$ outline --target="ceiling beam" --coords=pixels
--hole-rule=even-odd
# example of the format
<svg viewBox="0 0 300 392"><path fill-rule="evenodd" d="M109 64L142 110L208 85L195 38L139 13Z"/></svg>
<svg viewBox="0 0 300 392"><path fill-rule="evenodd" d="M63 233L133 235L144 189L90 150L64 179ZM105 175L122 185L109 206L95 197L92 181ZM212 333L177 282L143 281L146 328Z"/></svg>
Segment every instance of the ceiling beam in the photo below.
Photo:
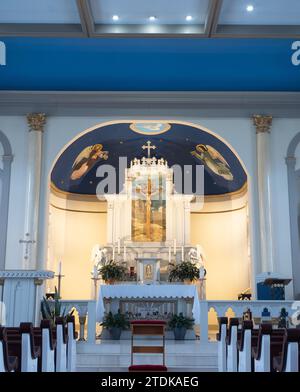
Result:
<svg viewBox="0 0 300 392"><path fill-rule="evenodd" d="M80 24L68 24L48 23L50 24L42 23L0 23L0 36L3 37L82 37L83 35Z"/></svg>
<svg viewBox="0 0 300 392"><path fill-rule="evenodd" d="M79 12L82 29L82 30L86 37L90 37L94 36L95 30L95 25L94 21L89 0L76 0L78 11Z"/></svg>
<svg viewBox="0 0 300 392"><path fill-rule="evenodd" d="M223 0L212 0L209 2L209 6L207 16L205 22L205 26L204 30L207 37L211 37L217 30L218 22L222 6L222 4Z"/></svg>
<svg viewBox="0 0 300 392"><path fill-rule="evenodd" d="M44 91L0 91L0 115L24 115L30 112L43 112L55 116L131 116L133 112L142 118L148 118L154 115L158 118L164 116L177 118L181 116L194 117L252 117L254 113L263 111L275 117L284 117L299 118L300 92L246 92L206 92L173 91L175 92L159 91L145 92L125 91Z"/></svg>
<svg viewBox="0 0 300 392"><path fill-rule="evenodd" d="M225 25L219 24L218 29L216 33L212 33L212 37L227 38L285 38L298 39L300 36L300 25L296 26L297 25Z"/></svg>

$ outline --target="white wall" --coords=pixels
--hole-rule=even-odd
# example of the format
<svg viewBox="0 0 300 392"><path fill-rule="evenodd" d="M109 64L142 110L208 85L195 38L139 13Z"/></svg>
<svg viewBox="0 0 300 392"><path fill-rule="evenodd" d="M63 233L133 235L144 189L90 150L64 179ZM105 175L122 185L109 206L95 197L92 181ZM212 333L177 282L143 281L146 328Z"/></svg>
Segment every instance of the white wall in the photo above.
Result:
<svg viewBox="0 0 300 392"><path fill-rule="evenodd" d="M9 205L8 225L8 229L6 253L6 269L16 269L22 266L22 255L23 245L19 244L19 240L24 238L24 227L25 184L27 153L27 131L26 118L16 116L12 117L8 116L0 116L0 129L8 138L11 145L14 157L11 168L11 181Z"/></svg>
<svg viewBox="0 0 300 392"><path fill-rule="evenodd" d="M205 213L193 214L191 218L191 243L194 245L201 244L205 254L205 267L207 271L206 291L208 299L231 300L237 300L238 294L250 287L250 261L248 255L247 226L247 216L246 207L235 211L229 212Z"/></svg>
<svg viewBox="0 0 300 392"><path fill-rule="evenodd" d="M300 119L274 119L271 136L273 169L272 178L273 227L276 264L279 270L287 274L291 272L291 261L288 202L286 165L284 160L288 144L292 138L300 129ZM172 116L173 120L184 120L204 126L221 136L233 147L244 163L248 173L250 182L250 197L249 201L252 245L252 257L258 273L260 268L259 259L258 219L257 202L256 175L256 145L255 132L251 120L247 118L198 118L192 115L188 118ZM12 167L12 184L9 217L9 229L6 266L9 268L21 266L21 246L17 243L23 235L24 205L24 198L22 194L25 188L25 174L27 131L26 120L22 117L5 117L0 117L0 128L8 137L11 143L15 157ZM48 118L44 136L44 149L43 153L44 161L41 198L40 231L39 256L40 265L44 264L47 251L47 210L48 178L51 168L56 156L64 146L68 142L79 133L88 128L104 121L117 119L116 115L109 118L75 117L52 117ZM170 120L168 116L161 116L157 118ZM127 117L131 119L138 119L139 115ZM156 117L150 114L147 119ZM121 119L127 119L123 115Z"/></svg>

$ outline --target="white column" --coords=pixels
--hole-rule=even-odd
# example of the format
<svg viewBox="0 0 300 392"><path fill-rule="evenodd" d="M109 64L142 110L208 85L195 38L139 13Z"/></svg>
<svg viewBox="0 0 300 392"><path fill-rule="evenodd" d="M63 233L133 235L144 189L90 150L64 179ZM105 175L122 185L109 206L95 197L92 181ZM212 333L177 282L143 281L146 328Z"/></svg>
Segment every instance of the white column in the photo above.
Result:
<svg viewBox="0 0 300 392"><path fill-rule="evenodd" d="M38 229L39 205L41 174L42 152L42 139L44 127L46 120L45 114L39 113L27 114L27 119L29 127L28 154L27 159L27 177L26 182L25 207L24 238L19 241L23 246L23 269L36 269L37 263L37 251Z"/></svg>
<svg viewBox="0 0 300 392"><path fill-rule="evenodd" d="M272 117L270 116L255 115L253 118L254 125L256 129L257 153L257 168L258 190L259 208L260 230L261 256L261 272L274 272L273 247L272 225L271 194L270 182L271 174L270 143L270 131L272 124Z"/></svg>

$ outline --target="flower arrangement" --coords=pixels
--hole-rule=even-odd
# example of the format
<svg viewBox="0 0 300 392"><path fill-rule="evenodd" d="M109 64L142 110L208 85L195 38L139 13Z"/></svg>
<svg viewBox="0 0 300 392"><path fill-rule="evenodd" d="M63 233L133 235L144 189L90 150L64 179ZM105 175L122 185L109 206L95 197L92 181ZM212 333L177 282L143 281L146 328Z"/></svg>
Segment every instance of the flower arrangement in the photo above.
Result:
<svg viewBox="0 0 300 392"><path fill-rule="evenodd" d="M199 268L193 263L189 261L184 261L179 264L175 265L171 265L173 266L169 274L169 281L171 282L178 281L182 282L186 280L188 280L191 282L199 278Z"/></svg>
<svg viewBox="0 0 300 392"><path fill-rule="evenodd" d="M121 266L112 260L106 264L102 266L99 270L99 272L103 280L107 283L113 284L116 281L120 281L124 279L126 270L125 267Z"/></svg>

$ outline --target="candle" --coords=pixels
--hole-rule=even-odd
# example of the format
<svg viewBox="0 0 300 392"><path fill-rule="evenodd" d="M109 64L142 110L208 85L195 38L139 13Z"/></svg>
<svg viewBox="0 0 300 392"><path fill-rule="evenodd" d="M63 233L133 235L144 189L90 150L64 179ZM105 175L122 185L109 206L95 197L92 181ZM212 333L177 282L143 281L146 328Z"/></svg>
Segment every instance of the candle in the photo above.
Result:
<svg viewBox="0 0 300 392"><path fill-rule="evenodd" d="M124 246L124 261L126 261L127 256L127 252L125 244Z"/></svg>
<svg viewBox="0 0 300 392"><path fill-rule="evenodd" d="M98 271L96 266L94 266L93 273L93 278L96 279L97 279L98 275Z"/></svg>
<svg viewBox="0 0 300 392"><path fill-rule="evenodd" d="M120 255L120 251L121 243L120 238L118 238L118 255Z"/></svg>
<svg viewBox="0 0 300 392"><path fill-rule="evenodd" d="M59 261L58 266L58 274L59 276L62 275L62 263L63 262Z"/></svg>
<svg viewBox="0 0 300 392"><path fill-rule="evenodd" d="M182 255L181 256L182 261L184 261L184 246L182 246L181 251Z"/></svg>
<svg viewBox="0 0 300 392"><path fill-rule="evenodd" d="M169 263L171 263L171 246L169 246Z"/></svg>
<svg viewBox="0 0 300 392"><path fill-rule="evenodd" d="M176 237L174 240L174 255L176 255L176 245L177 247L176 242Z"/></svg>
<svg viewBox="0 0 300 392"><path fill-rule="evenodd" d="M115 248L113 244L112 249L112 259L114 262L115 258Z"/></svg>

